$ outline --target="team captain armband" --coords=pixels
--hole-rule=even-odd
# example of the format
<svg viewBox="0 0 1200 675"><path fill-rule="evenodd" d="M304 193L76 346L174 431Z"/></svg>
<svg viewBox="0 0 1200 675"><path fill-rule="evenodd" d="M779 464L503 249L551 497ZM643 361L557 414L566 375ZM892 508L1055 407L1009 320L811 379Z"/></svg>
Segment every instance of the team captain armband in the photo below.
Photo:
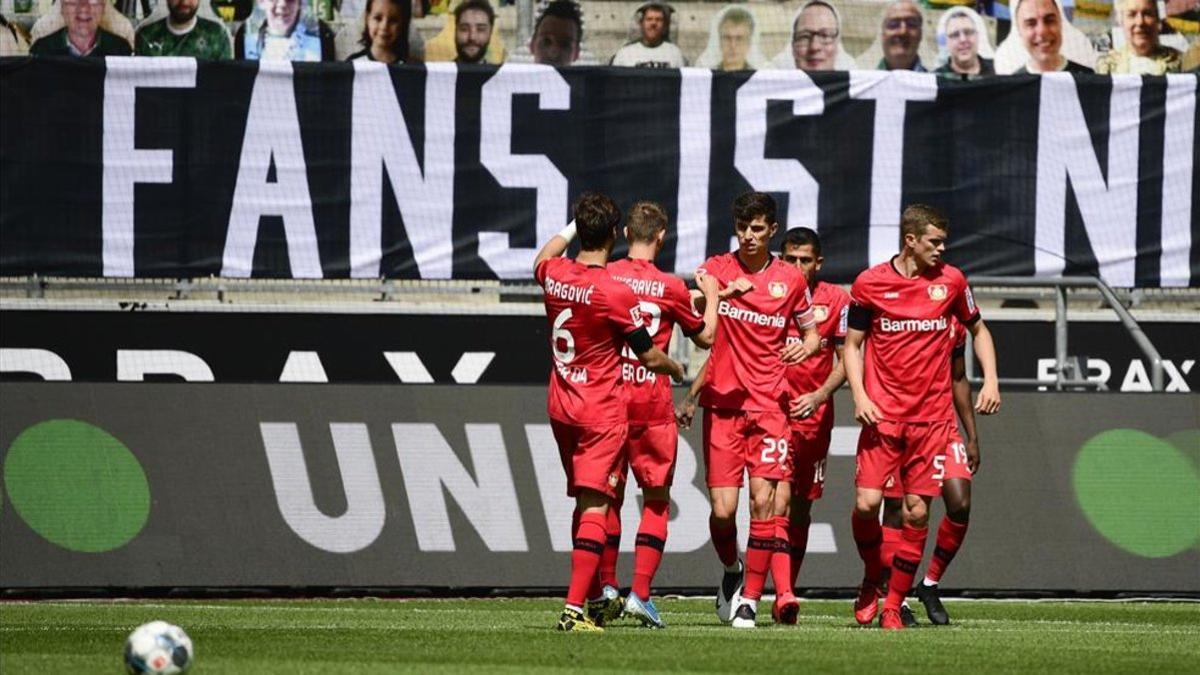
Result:
<svg viewBox="0 0 1200 675"><path fill-rule="evenodd" d="M869 330L871 323L871 314L870 310L863 306L856 304L851 304L849 308L848 317L848 324L849 328L862 331Z"/></svg>
<svg viewBox="0 0 1200 675"><path fill-rule="evenodd" d="M626 341L635 354L641 354L651 349L654 345L647 329L643 326L636 329L625 336Z"/></svg>

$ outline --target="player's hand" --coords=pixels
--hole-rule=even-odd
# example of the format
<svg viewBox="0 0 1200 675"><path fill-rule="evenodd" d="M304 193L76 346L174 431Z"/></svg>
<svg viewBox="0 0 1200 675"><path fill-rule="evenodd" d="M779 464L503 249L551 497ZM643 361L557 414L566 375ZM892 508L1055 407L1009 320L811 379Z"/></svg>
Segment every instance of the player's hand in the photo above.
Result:
<svg viewBox="0 0 1200 675"><path fill-rule="evenodd" d="M793 365L801 362L807 359L811 354L806 348L803 342L792 342L784 347L780 353L781 361L786 365Z"/></svg>
<svg viewBox="0 0 1200 675"><path fill-rule="evenodd" d="M989 415L997 413L1000 409L1001 401L998 384L985 382L978 395L974 409L978 414Z"/></svg>
<svg viewBox="0 0 1200 675"><path fill-rule="evenodd" d="M670 375L675 383L681 383L684 381L686 374L684 367L678 361L671 360L671 365L672 367Z"/></svg>
<svg viewBox="0 0 1200 675"><path fill-rule="evenodd" d="M793 399L790 405L789 412L789 416L795 419L805 419L811 416L821 404L825 401L825 397L821 396L819 392L811 392Z"/></svg>
<svg viewBox="0 0 1200 675"><path fill-rule="evenodd" d="M742 295L749 292L755 288L754 284L748 279L744 277L739 277L724 288L718 295L720 299L725 299Z"/></svg>
<svg viewBox="0 0 1200 675"><path fill-rule="evenodd" d="M683 429L689 429L694 418L696 406L694 399L689 394L684 400L675 410L675 414L677 425Z"/></svg>
<svg viewBox="0 0 1200 675"><path fill-rule="evenodd" d="M965 449L967 456L967 461L969 470L973 475L978 471L981 461L979 444L977 440L968 440L965 444Z"/></svg>
<svg viewBox="0 0 1200 675"><path fill-rule="evenodd" d="M873 426L880 421L880 414L875 404L869 398L855 399L855 419L863 425Z"/></svg>
<svg viewBox="0 0 1200 675"><path fill-rule="evenodd" d="M719 294L720 290L720 285L718 280L711 275L705 274L696 274L695 279L697 286L703 295Z"/></svg>

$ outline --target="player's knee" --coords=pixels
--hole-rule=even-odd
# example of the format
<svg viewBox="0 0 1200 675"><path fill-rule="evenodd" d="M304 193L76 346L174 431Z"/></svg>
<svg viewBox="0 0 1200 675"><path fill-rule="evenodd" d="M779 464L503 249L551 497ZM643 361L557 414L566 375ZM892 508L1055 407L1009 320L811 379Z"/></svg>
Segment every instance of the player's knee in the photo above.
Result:
<svg viewBox="0 0 1200 675"><path fill-rule="evenodd" d="M714 500L712 503L711 519L716 525L725 526L735 523L737 502L735 502L731 505L722 500Z"/></svg>
<svg viewBox="0 0 1200 675"><path fill-rule="evenodd" d="M922 528L927 526L928 520L928 509L923 501L919 500L908 504L908 508L904 511L904 523L910 527L917 528Z"/></svg>
<svg viewBox="0 0 1200 675"><path fill-rule="evenodd" d="M970 497L964 495L952 503L947 501L946 510L946 516L957 523L964 524L968 522L970 517Z"/></svg>
<svg viewBox="0 0 1200 675"><path fill-rule="evenodd" d="M775 502L774 495L769 491L763 491L751 495L750 505L752 517L756 519L766 519L775 516Z"/></svg>
<svg viewBox="0 0 1200 675"><path fill-rule="evenodd" d="M860 494L856 497L855 506L855 515L860 518L867 519L877 517L879 512L880 498L869 495L864 495Z"/></svg>

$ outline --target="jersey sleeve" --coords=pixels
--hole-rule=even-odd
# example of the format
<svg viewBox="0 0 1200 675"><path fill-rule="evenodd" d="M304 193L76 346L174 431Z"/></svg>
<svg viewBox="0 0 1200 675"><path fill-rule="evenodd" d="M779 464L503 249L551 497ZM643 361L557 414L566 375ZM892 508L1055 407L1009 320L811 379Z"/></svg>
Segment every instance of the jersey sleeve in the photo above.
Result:
<svg viewBox="0 0 1200 675"><path fill-rule="evenodd" d="M670 316L680 327L685 336L690 337L704 330L706 326L703 317L695 312L690 294L685 284L677 278L673 278L668 285L668 300Z"/></svg>
<svg viewBox="0 0 1200 675"><path fill-rule="evenodd" d="M792 308L792 316L798 327L803 331L814 326L815 322L811 291L803 279L799 277Z"/></svg>
<svg viewBox="0 0 1200 675"><path fill-rule="evenodd" d="M639 302L629 287L623 283L614 280L611 284L605 284L607 301L606 318L614 333L624 337L644 327L644 322Z"/></svg>
<svg viewBox="0 0 1200 675"><path fill-rule="evenodd" d="M840 345L844 340L848 330L848 320L850 304L849 296L844 293L838 293L835 308L838 318L837 324L834 330L834 342Z"/></svg>
<svg viewBox="0 0 1200 675"><path fill-rule="evenodd" d="M709 275L715 277L723 286L733 279L727 279L726 267L721 256L713 256L705 261L695 272L699 275Z"/></svg>
<svg viewBox="0 0 1200 675"><path fill-rule="evenodd" d="M537 264L534 271L535 279L539 285L544 285L545 279L549 272L549 268L552 262L556 258L546 258Z"/></svg>
<svg viewBox="0 0 1200 675"><path fill-rule="evenodd" d="M954 316L964 326L969 326L980 318L980 314L973 297L973 294L965 276L960 273L958 282L960 287L952 308Z"/></svg>
<svg viewBox="0 0 1200 675"><path fill-rule="evenodd" d="M865 331L870 328L872 317L876 309L869 282L864 278L865 273L858 276L852 285L850 293L847 321L848 328Z"/></svg>

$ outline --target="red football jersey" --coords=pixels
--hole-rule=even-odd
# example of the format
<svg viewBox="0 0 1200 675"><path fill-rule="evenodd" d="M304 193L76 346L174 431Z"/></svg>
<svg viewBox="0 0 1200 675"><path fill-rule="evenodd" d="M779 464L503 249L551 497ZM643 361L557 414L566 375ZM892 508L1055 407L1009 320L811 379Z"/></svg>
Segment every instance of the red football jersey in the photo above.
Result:
<svg viewBox="0 0 1200 675"><path fill-rule="evenodd" d="M793 397L817 390L825 383L833 369L836 345L842 343L847 331L847 315L850 302L850 295L839 286L818 281L812 292L813 317L821 338L819 351L801 363L786 367L786 377ZM806 419L789 419L794 429L816 429L833 421L833 401L831 397ZM789 344L802 340L802 333L794 323L789 326L787 340Z"/></svg>
<svg viewBox="0 0 1200 675"><path fill-rule="evenodd" d="M941 264L912 279L904 278L888 260L859 274L851 289L852 303L870 311L871 323L867 331L864 376L865 392L877 406L884 420L902 422L916 422L954 420L951 392L951 375L949 365L953 344L950 331L954 319L969 325L979 315L964 274L952 265Z"/></svg>
<svg viewBox="0 0 1200 675"><path fill-rule="evenodd" d="M597 426L626 421L627 393L620 372L620 352L627 336L644 325L638 301L628 287L612 279L605 267L583 265L569 258L557 257L542 261L535 270L535 279L542 285L547 316L551 327L551 344L554 366L548 391L548 414L553 419L578 426Z"/></svg>
<svg viewBox="0 0 1200 675"><path fill-rule="evenodd" d="M705 329L703 317L695 313L687 287L681 279L661 271L650 261L628 258L608 264L608 271L614 279L629 286L639 301L641 311L654 345L666 353L676 322L680 325L684 335L691 336ZM674 407L669 376L651 372L642 365L627 345L622 350L621 373L626 383L629 396L628 417L631 423L653 424L674 422Z"/></svg>
<svg viewBox="0 0 1200 675"><path fill-rule="evenodd" d="M720 302L718 306L719 325L709 361L707 380L701 393L701 406L738 410L784 410L789 394L780 353L786 343L788 324L795 322L802 329L813 325L811 300L803 274L794 267L773 257L764 269L755 273L746 269L735 252L711 257L697 272L715 276L725 287L741 276L755 284L750 292Z"/></svg>

